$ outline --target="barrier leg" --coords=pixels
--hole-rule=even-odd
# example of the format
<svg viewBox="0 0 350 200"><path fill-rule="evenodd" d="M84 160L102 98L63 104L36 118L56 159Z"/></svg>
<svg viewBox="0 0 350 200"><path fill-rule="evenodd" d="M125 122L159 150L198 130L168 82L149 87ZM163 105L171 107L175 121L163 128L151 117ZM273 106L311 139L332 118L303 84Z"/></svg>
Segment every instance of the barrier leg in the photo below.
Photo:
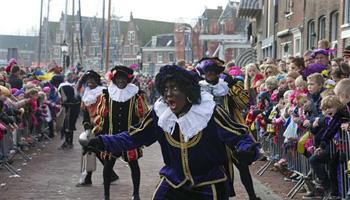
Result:
<svg viewBox="0 0 350 200"><path fill-rule="evenodd" d="M295 189L291 191L289 196L292 200L294 197L304 185L305 183L305 181L302 177L297 183L294 188Z"/></svg>
<svg viewBox="0 0 350 200"><path fill-rule="evenodd" d="M2 163L0 163L2 167L6 168L11 174L17 177L20 177L18 173L16 171L7 161L3 160L1 161L0 162Z"/></svg>
<svg viewBox="0 0 350 200"><path fill-rule="evenodd" d="M260 174L260 172L264 170L266 167L267 166L268 166L271 161L268 160L256 173L256 175Z"/></svg>
<svg viewBox="0 0 350 200"><path fill-rule="evenodd" d="M18 154L19 152L20 154L26 161L29 161L33 158L29 156L25 153L19 148L17 150Z"/></svg>

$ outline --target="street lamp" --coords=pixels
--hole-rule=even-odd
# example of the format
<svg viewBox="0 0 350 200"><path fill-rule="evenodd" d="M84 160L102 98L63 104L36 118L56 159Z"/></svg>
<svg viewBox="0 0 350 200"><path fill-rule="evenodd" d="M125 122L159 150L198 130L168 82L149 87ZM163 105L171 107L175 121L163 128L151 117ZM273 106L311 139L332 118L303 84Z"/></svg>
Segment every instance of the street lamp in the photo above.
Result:
<svg viewBox="0 0 350 200"><path fill-rule="evenodd" d="M62 67L63 65L63 69L65 72L66 66L66 56L68 52L68 46L65 40L64 40L62 44L61 45L61 51L63 58L63 63Z"/></svg>

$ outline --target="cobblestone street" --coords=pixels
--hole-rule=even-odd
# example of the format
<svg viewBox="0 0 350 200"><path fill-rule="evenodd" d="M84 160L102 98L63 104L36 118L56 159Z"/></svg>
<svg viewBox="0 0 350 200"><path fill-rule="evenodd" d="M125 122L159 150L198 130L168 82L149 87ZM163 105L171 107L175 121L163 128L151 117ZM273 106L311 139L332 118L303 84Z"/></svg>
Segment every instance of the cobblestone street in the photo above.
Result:
<svg viewBox="0 0 350 200"><path fill-rule="evenodd" d="M59 150L58 148L61 143L59 136L56 136L53 141L49 142L45 141L40 143L26 151L28 155L32 156L32 160L26 163L20 155L16 155L13 164L14 168L18 170L21 177L10 177L10 173L4 169L0 169L0 181L1 185L0 190L1 195L0 199L12 200L29 199L41 200L48 199L82 199L86 200L95 199L103 199L103 191L102 166L98 161L97 166L97 170L93 175L93 187L74 187L79 178L80 164L80 156L81 150L77 140L80 130L75 132L75 147L71 150ZM140 160L141 172L141 199L151 199L154 190L158 180L158 172L162 164L162 160L159 146L157 143L144 150L144 157ZM125 200L129 199L132 192L132 186L129 167L122 160L118 160L115 166L116 171L121 178L111 186L111 198L117 200ZM272 195L265 187L256 182L257 193L264 199L278 199L278 197ZM241 184L238 176L236 176L236 187L237 197L233 198L241 200L246 199L245 192Z"/></svg>

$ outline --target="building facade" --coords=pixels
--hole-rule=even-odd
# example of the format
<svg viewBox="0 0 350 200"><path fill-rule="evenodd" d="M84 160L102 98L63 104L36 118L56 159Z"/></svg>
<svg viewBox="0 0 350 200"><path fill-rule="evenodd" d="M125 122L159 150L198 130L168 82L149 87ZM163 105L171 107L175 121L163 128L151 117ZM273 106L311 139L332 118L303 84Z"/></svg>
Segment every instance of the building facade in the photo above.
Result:
<svg viewBox="0 0 350 200"><path fill-rule="evenodd" d="M159 71L160 67L165 65L174 63L176 60L175 43L175 38L174 34L170 33L172 34L162 34L154 36L152 36L152 38L146 45L142 47L142 73L146 75L150 75L153 76Z"/></svg>
<svg viewBox="0 0 350 200"><path fill-rule="evenodd" d="M4 35L0 35L0 60L2 64L1 65L7 64L7 61L11 59L11 58L15 58L20 65L31 66L34 60L37 60L37 56L38 38L37 36L20 36Z"/></svg>
<svg viewBox="0 0 350 200"><path fill-rule="evenodd" d="M350 25L348 26L350 19L350 3L346 0L337 0L333 1L321 0L241 0L239 4L238 17L249 18L250 24L248 27L248 34L252 42L252 46L256 51L259 62L268 57L279 58L285 59L289 56L302 56L305 51L317 48L317 42L322 39L327 39L330 43L330 48L336 49L335 54L339 56L342 48L350 44L349 40L350 36Z"/></svg>

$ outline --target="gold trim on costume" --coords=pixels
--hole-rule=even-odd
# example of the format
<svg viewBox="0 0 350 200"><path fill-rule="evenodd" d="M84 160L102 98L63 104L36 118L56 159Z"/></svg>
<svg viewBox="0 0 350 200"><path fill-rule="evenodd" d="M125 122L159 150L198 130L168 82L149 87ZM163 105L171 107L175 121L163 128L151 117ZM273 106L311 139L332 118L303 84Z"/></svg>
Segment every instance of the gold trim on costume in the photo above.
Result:
<svg viewBox="0 0 350 200"><path fill-rule="evenodd" d="M190 148L198 144L199 142L202 137L202 131L196 135L190 140L186 143L184 143L184 144L186 148ZM172 137L170 133L165 132L165 134L166 138L170 145L172 145L172 146L177 148L181 148L181 143L177 141Z"/></svg>
<svg viewBox="0 0 350 200"><path fill-rule="evenodd" d="M113 108L112 110L113 106L113 102L111 98L109 98L109 109L108 107L109 111L109 135L112 135L113 133L113 123L112 119L113 113L112 115L113 111Z"/></svg>
<svg viewBox="0 0 350 200"><path fill-rule="evenodd" d="M217 200L217 193L215 185L216 184L212 184L211 187L213 195L213 200Z"/></svg>
<svg viewBox="0 0 350 200"><path fill-rule="evenodd" d="M184 141L184 137L180 130L179 131L180 141L181 155L183 170L185 176L194 186L194 181L192 176L191 173L188 160L188 152L186 143Z"/></svg>
<svg viewBox="0 0 350 200"><path fill-rule="evenodd" d="M239 136L242 134L230 128L225 126L215 117L214 118L215 122L219 124L220 126L226 130L235 134Z"/></svg>
<svg viewBox="0 0 350 200"><path fill-rule="evenodd" d="M224 118L223 119L227 124L232 126L233 128L245 131L246 132L248 128L248 127L243 124L235 122L235 121L231 119L231 118L228 114L227 112L229 111L224 110L221 106L217 106L218 110L217 110L220 117ZM237 127L233 125L241 126L242 127Z"/></svg>
<svg viewBox="0 0 350 200"><path fill-rule="evenodd" d="M224 177L225 178L222 178L214 180L203 182L195 185L192 187L200 187L206 185L214 184L226 181L227 179L227 177L225 173L223 171Z"/></svg>
<svg viewBox="0 0 350 200"><path fill-rule="evenodd" d="M135 97L134 95L130 100L129 103L128 118L128 130L126 131L130 132L130 129L132 121L133 111L132 113Z"/></svg>
<svg viewBox="0 0 350 200"><path fill-rule="evenodd" d="M157 184L155 191L154 191L151 199L154 200L156 194L164 180L164 177L160 177L160 179Z"/></svg>
<svg viewBox="0 0 350 200"><path fill-rule="evenodd" d="M174 184L164 176L163 176L169 185L174 188L178 188L182 186L186 183L188 179L186 178L181 182L177 185Z"/></svg>
<svg viewBox="0 0 350 200"><path fill-rule="evenodd" d="M136 128L130 132L129 133L130 137L131 136L135 134L140 131L141 131L147 127L147 125L153 121L153 118L151 118L147 120L146 119L145 117L145 121L144 119L140 126Z"/></svg>

